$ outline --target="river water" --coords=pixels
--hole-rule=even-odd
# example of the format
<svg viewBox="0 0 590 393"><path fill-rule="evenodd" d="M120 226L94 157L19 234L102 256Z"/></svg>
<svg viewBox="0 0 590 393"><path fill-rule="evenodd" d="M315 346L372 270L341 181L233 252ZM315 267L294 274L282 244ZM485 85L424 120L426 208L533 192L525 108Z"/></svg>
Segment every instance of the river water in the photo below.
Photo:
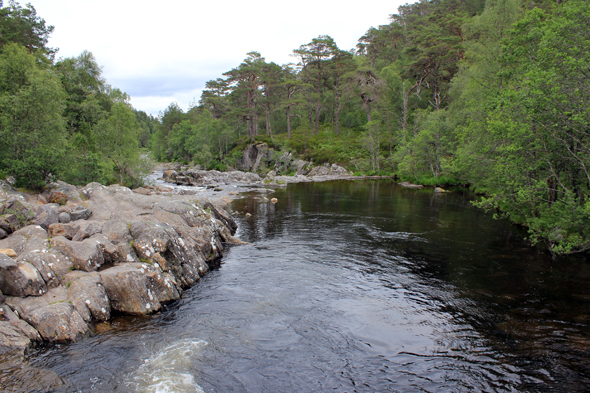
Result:
<svg viewBox="0 0 590 393"><path fill-rule="evenodd" d="M404 189L387 180L358 182L348 181L297 184L271 194L279 200L276 204L261 201L256 192L232 203L239 224L238 237L252 244L230 248L219 267L162 312L148 317L120 317L96 327L96 334L69 345L47 345L29 352L29 365L57 373L68 384L55 391L146 392L525 392L572 392L590 389L590 265L584 258L564 258L553 262L543 250L526 245L523 231L470 206L470 196L459 191L435 196L430 189Z"/></svg>

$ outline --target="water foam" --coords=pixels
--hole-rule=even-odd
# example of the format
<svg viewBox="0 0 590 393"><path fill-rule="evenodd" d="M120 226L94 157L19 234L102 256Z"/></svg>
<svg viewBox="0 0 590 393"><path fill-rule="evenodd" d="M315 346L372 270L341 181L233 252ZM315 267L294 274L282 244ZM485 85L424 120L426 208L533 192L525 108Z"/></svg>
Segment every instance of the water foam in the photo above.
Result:
<svg viewBox="0 0 590 393"><path fill-rule="evenodd" d="M203 393L203 389L195 382L194 377L190 372L191 358L200 352L200 350L207 344L204 340L183 339L165 347L144 361L144 364L139 367L132 377L130 384L134 387L136 391L155 393L178 392Z"/></svg>

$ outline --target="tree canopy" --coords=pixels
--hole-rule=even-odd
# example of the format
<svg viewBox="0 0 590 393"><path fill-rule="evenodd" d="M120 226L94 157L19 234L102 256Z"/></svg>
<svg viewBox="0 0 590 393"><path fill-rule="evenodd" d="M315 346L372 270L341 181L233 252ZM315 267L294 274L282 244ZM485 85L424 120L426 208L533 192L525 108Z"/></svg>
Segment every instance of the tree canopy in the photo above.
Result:
<svg viewBox="0 0 590 393"><path fill-rule="evenodd" d="M354 49L342 50L330 35L320 35L292 50L293 63L280 65L267 61L260 52L248 52L241 63L206 83L199 101L186 111L173 102L156 117L131 108L126 94L108 84L92 52L84 51L78 57L54 60L55 50L46 46L53 27L47 25L30 4L23 8L13 0L0 8L0 172L16 176L19 184L37 187L58 176L75 183L97 181L136 184L141 177L140 147L150 149L153 158L163 161L173 160L222 170L235 165L246 143L259 140L317 163L338 163L358 173L390 175L428 185L466 185L484 196L478 204L529 228L531 242L545 242L555 255L590 250L590 98L588 65L590 61L590 6L583 0L421 0L397 8L386 25L368 28Z"/></svg>

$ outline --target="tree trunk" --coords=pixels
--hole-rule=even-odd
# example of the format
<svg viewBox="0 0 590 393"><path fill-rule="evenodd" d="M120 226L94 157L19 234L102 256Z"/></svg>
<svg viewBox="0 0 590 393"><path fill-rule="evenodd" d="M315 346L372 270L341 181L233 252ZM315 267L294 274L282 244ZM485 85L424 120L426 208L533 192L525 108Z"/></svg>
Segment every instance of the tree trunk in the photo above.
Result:
<svg viewBox="0 0 590 393"><path fill-rule="evenodd" d="M270 104L268 101L265 106L266 127L266 134L271 136L272 139L272 134L270 118Z"/></svg>
<svg viewBox="0 0 590 393"><path fill-rule="evenodd" d="M339 79L336 79L335 84L335 100L334 107L335 127L335 132L338 136L340 134L339 125L339 110L340 112L339 103Z"/></svg>
<svg viewBox="0 0 590 393"><path fill-rule="evenodd" d="M321 95L321 74L318 69L317 93L317 101L315 111L315 135L319 135L319 124Z"/></svg>
<svg viewBox="0 0 590 393"><path fill-rule="evenodd" d="M291 132L290 113L290 106L289 104L286 108L286 112L287 130L287 136L289 140L291 136Z"/></svg>

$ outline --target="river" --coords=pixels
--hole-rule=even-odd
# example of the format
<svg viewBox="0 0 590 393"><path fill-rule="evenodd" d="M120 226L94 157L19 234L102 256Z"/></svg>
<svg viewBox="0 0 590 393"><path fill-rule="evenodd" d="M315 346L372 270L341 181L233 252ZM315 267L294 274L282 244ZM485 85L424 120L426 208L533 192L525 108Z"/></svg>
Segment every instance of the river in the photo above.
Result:
<svg viewBox="0 0 590 393"><path fill-rule="evenodd" d="M523 239L527 232L470 206L471 195L458 191L436 196L431 189L405 189L387 180L293 184L272 194L278 203L264 202L256 191L231 204L239 225L238 236L251 244L230 248L219 267L158 314L146 317L117 316L109 323L96 325L96 334L67 345L45 345L28 352L30 366L55 371L68 385L57 391L144 392L370 392L568 392L588 390L590 381L590 265L584 258L568 257L554 261L540 248L530 247Z"/></svg>

